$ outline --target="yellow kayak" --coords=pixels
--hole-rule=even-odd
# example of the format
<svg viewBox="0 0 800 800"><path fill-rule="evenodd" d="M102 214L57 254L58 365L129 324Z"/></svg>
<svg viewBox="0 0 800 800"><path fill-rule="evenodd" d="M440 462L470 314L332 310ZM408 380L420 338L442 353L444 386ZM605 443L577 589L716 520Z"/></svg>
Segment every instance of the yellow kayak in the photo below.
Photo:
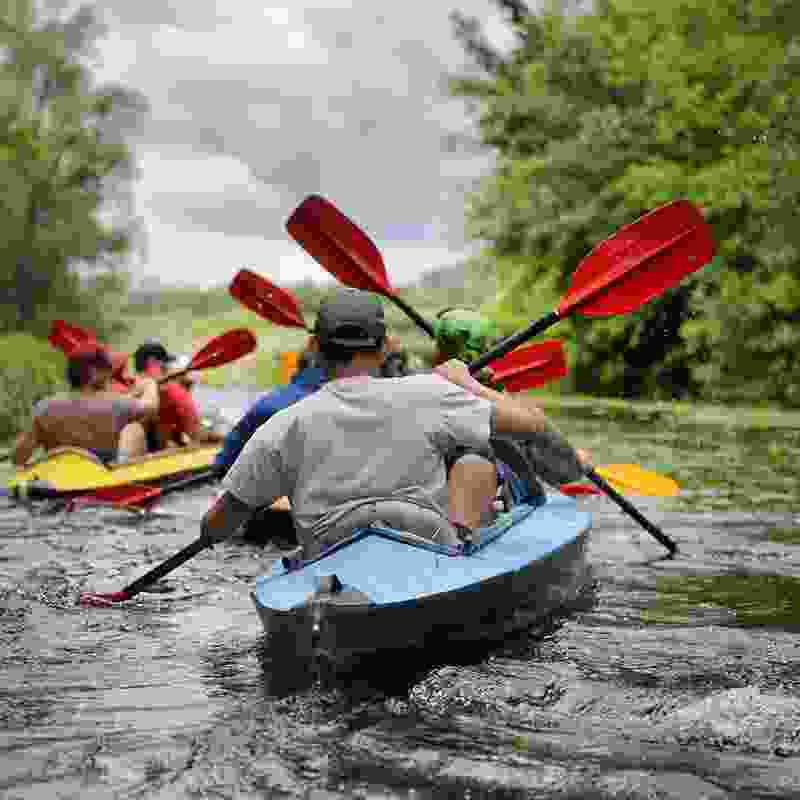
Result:
<svg viewBox="0 0 800 800"><path fill-rule="evenodd" d="M93 454L80 448L68 447L54 449L41 458L18 470L8 484L9 491L13 490L17 485L33 481L46 483L52 490L60 492L78 492L102 488L122 486L135 483L156 483L181 474L208 469L220 448L218 444L208 445L199 445L155 453L117 465L105 465Z"/></svg>

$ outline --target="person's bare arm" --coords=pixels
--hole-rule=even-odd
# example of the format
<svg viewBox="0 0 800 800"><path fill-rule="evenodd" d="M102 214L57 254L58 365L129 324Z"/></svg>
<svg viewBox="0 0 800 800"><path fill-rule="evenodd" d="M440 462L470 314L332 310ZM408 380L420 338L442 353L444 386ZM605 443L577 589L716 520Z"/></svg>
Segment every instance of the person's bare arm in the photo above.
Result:
<svg viewBox="0 0 800 800"><path fill-rule="evenodd" d="M547 428L546 417L540 408L519 402L510 395L498 392L485 386L472 377L463 362L452 360L437 367L434 371L453 383L476 395L493 403L494 407L493 423L494 433L511 436L536 434L544 432Z"/></svg>
<svg viewBox="0 0 800 800"><path fill-rule="evenodd" d="M535 450L534 454L542 464L546 464L559 476L558 483L577 480L592 466L589 453L583 450L575 450L553 425L549 423L542 409L532 401L519 399L484 386L472 377L463 362L452 360L436 368L436 372L464 389L493 403L492 436L504 436L528 442Z"/></svg>
<svg viewBox="0 0 800 800"><path fill-rule="evenodd" d="M24 465L30 459L34 452L40 444L36 432L36 423L34 422L29 430L19 435L15 441L12 454L12 460L15 466L19 467Z"/></svg>
<svg viewBox="0 0 800 800"><path fill-rule="evenodd" d="M141 419L149 420L154 419L158 416L159 402L159 392L158 385L155 379L148 377L139 378L131 391L131 396L140 402L144 407L144 412Z"/></svg>
<svg viewBox="0 0 800 800"><path fill-rule="evenodd" d="M253 514L254 510L234 496L231 492L225 491L214 503L204 516L201 525L201 534L213 542L223 541L233 535Z"/></svg>

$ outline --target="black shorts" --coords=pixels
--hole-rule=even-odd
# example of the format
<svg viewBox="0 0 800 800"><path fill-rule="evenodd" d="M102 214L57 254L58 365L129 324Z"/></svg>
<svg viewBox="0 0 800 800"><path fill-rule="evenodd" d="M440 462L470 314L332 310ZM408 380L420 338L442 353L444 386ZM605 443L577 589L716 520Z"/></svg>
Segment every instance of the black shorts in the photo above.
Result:
<svg viewBox="0 0 800 800"><path fill-rule="evenodd" d="M476 455L496 464L496 459L491 448L485 450L464 446L459 446L445 456L445 464L448 477L453 465L461 458L466 455Z"/></svg>

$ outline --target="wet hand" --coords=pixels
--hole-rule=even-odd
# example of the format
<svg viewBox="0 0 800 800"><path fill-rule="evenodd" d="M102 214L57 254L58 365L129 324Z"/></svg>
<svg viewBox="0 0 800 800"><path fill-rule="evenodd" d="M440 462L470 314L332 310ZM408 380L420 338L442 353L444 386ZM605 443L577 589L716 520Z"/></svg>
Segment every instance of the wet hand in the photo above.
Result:
<svg viewBox="0 0 800 800"><path fill-rule="evenodd" d="M451 359L433 370L435 374L438 374L472 394L478 396L485 396L485 390L481 383L470 373L467 367L463 362L456 359Z"/></svg>
<svg viewBox="0 0 800 800"><path fill-rule="evenodd" d="M470 374L465 364L457 359L451 359L434 368L433 372L443 377L449 381L466 389L475 380Z"/></svg>
<svg viewBox="0 0 800 800"><path fill-rule="evenodd" d="M386 353L402 353L402 346L400 340L395 336L388 335L385 340L385 349Z"/></svg>

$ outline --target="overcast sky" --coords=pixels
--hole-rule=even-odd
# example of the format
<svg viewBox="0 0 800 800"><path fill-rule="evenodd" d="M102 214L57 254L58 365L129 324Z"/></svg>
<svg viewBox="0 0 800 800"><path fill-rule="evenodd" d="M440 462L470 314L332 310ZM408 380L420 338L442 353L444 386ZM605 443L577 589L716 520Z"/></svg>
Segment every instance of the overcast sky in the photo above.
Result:
<svg viewBox="0 0 800 800"><path fill-rule="evenodd" d="M291 0L286 7L264 6L256 0L102 0L97 4L111 33L102 43L98 80L120 82L145 93L152 109L141 131L131 141L142 173L136 188L137 211L145 221L148 238L147 265L135 267L138 274L157 275L167 283L222 284L244 265L283 282L327 276L284 232L287 216L309 193L323 194L363 228L382 250L391 280L399 285L429 268L457 263L471 247L464 239L464 197L477 177L491 169L491 154L469 145L461 134L473 130L462 101L446 97L443 76L466 66L467 57L453 35L448 15L454 8L483 20L486 34L501 47L510 42L509 30L490 0Z"/></svg>

